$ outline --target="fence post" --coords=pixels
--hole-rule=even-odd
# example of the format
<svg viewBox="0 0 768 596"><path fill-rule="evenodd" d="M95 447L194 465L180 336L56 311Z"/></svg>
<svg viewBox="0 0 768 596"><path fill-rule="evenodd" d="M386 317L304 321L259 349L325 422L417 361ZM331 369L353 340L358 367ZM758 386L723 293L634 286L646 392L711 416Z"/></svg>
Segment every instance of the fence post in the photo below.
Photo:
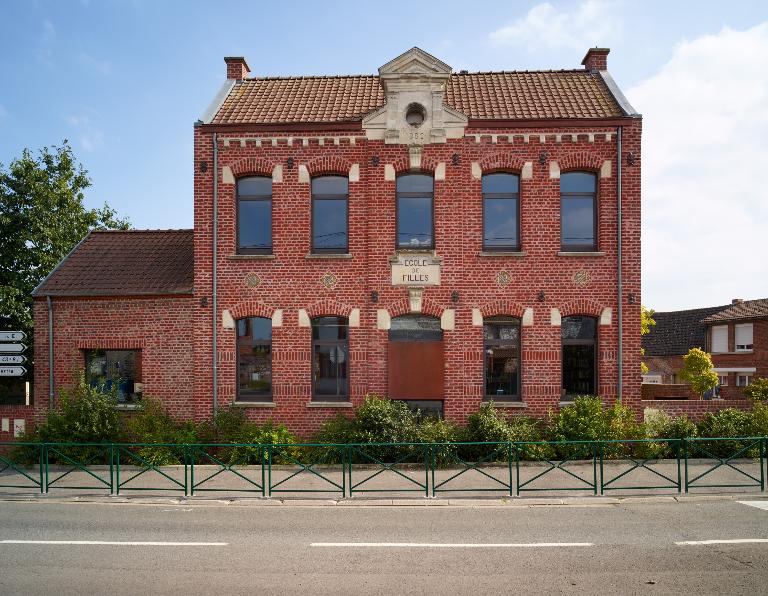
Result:
<svg viewBox="0 0 768 596"><path fill-rule="evenodd" d="M183 447L184 463L184 480L185 496L194 496L194 456L193 447L185 443Z"/></svg>
<svg viewBox="0 0 768 596"><path fill-rule="evenodd" d="M342 498L346 498L347 494L346 470L347 462L348 448L345 446L341 448L341 468L342 490ZM350 490L351 488L351 480L350 482Z"/></svg>
<svg viewBox="0 0 768 596"><path fill-rule="evenodd" d="M598 441L598 442L593 443L593 494L598 496L597 464L598 456L599 454L601 468L602 470L602 443Z"/></svg>
<svg viewBox="0 0 768 596"><path fill-rule="evenodd" d="M604 494L604 461L603 454L602 443L598 443L599 466L600 470L600 495Z"/></svg>
<svg viewBox="0 0 768 596"><path fill-rule="evenodd" d="M109 443L109 463L110 485L110 495L114 494L114 443Z"/></svg>
<svg viewBox="0 0 768 596"><path fill-rule="evenodd" d="M268 486L265 488L266 494L265 496L271 496L272 468L271 469L272 461L272 443L267 446L267 466L268 482Z"/></svg>
<svg viewBox="0 0 768 596"><path fill-rule="evenodd" d="M515 458L516 476L515 485L516 489L515 492L515 496L519 497L520 495L520 445L516 443L515 446Z"/></svg>
<svg viewBox="0 0 768 596"><path fill-rule="evenodd" d="M120 447L121 446L117 445L114 453L115 469L115 479L116 477L115 486L115 494L118 495L120 494Z"/></svg>
<svg viewBox="0 0 768 596"><path fill-rule="evenodd" d="M43 442L40 446L39 463L40 461L40 486L41 494L46 494L48 491L48 459L47 444Z"/></svg>
<svg viewBox="0 0 768 596"><path fill-rule="evenodd" d="M430 495L429 490L429 482L430 470L432 470L433 463L432 459L432 444L426 444L425 447L425 498L429 498ZM432 497L435 498L435 489L434 482L432 482Z"/></svg>
<svg viewBox="0 0 768 596"><path fill-rule="evenodd" d="M266 498L266 489L265 480L266 476L265 469L266 455L266 451L264 445L259 445L259 459L261 467L261 480L262 498Z"/></svg>
<svg viewBox="0 0 768 596"><path fill-rule="evenodd" d="M761 492L765 492L765 445L766 439L764 436L760 441L760 482Z"/></svg>
<svg viewBox="0 0 768 596"><path fill-rule="evenodd" d="M689 491L689 442L687 438L682 438L683 451L685 470L685 490L686 495Z"/></svg>
<svg viewBox="0 0 768 596"><path fill-rule="evenodd" d="M508 452L508 471L509 493L509 497L513 496L513 474L512 470L513 446L512 442L507 442Z"/></svg>
<svg viewBox="0 0 768 596"><path fill-rule="evenodd" d="M346 472L348 476L348 489L349 497L352 498L353 496L353 451L353 446L349 444L345 444L343 451L343 461L346 460L346 465L347 467Z"/></svg>
<svg viewBox="0 0 768 596"><path fill-rule="evenodd" d="M680 458L681 451L681 447L682 439L676 439L675 442L676 455L677 465L677 482L678 494L680 494L682 490L681 481L681 456Z"/></svg>

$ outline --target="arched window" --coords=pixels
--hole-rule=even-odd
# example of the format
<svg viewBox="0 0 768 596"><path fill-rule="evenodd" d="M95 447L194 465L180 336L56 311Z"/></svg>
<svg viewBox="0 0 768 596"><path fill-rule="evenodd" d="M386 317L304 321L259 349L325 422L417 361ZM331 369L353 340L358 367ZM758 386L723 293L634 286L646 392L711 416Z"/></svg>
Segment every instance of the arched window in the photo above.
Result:
<svg viewBox="0 0 768 596"><path fill-rule="evenodd" d="M349 399L349 364L348 321L346 317L326 316L312 318L312 344L313 400L322 401L345 401Z"/></svg>
<svg viewBox="0 0 768 596"><path fill-rule="evenodd" d="M316 177L312 181L312 253L348 253L348 178L344 176L329 176Z"/></svg>
<svg viewBox="0 0 768 596"><path fill-rule="evenodd" d="M428 249L434 247L433 194L433 176L422 174L407 174L398 177L396 185L397 205L396 248Z"/></svg>
<svg viewBox="0 0 768 596"><path fill-rule="evenodd" d="M484 175L482 179L483 209L483 250L490 251L516 251L520 249L519 194L519 177L513 174L505 173L493 173Z"/></svg>
<svg viewBox="0 0 768 596"><path fill-rule="evenodd" d="M237 401L272 401L272 352L271 348L272 332L272 319L261 317L251 317L237 320L236 324L237 336L237 365L238 369L237 396Z"/></svg>
<svg viewBox="0 0 768 596"><path fill-rule="evenodd" d="M561 209L561 250L565 252L597 251L597 207L596 203L597 185L597 178L594 173L586 172L567 172L560 175Z"/></svg>
<svg viewBox="0 0 768 596"><path fill-rule="evenodd" d="M568 316L562 318L561 325L562 349L562 382L563 394L567 399L577 395L596 395L597 389L597 319L589 316Z"/></svg>
<svg viewBox="0 0 768 596"><path fill-rule="evenodd" d="M485 319L483 324L485 360L485 398L500 401L506 401L520 399L521 370L520 345L520 319L504 316L496 316Z"/></svg>
<svg viewBox="0 0 768 596"><path fill-rule="evenodd" d="M268 177L248 177L238 179L237 184L237 254L270 254L272 250L272 179Z"/></svg>
<svg viewBox="0 0 768 596"><path fill-rule="evenodd" d="M389 341L442 341L443 337L443 331L441 327L439 318L427 315L411 314L407 314L392 318L388 335Z"/></svg>

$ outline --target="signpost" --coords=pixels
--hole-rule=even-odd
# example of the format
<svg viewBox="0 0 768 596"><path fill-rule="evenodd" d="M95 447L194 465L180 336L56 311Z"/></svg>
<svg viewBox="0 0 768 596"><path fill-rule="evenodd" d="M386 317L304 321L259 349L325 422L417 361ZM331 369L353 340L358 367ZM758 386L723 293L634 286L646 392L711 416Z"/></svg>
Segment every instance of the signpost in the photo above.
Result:
<svg viewBox="0 0 768 596"><path fill-rule="evenodd" d="M27 371L23 366L7 366L10 365L20 365L26 363L26 357L21 354L28 348L25 344L21 343L26 338L26 334L21 331L0 331L0 342L13 342L11 343L0 343L0 377L20 377L25 375Z"/></svg>

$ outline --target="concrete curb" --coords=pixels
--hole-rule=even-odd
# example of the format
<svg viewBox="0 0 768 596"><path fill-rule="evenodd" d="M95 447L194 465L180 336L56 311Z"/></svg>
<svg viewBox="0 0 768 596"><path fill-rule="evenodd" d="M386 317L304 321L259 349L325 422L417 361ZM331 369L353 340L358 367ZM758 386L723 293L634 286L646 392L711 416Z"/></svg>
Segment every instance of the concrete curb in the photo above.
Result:
<svg viewBox="0 0 768 596"><path fill-rule="evenodd" d="M292 507L407 507L598 507L640 504L679 504L703 502L743 500L768 500L768 495L743 493L739 494L664 495L632 496L588 496L553 498L527 497L461 498L376 498L332 499L290 498L256 498L250 497L226 499L216 499L197 497L141 497L117 495L107 496L94 496L82 495L67 497L36 495L0 495L0 502L120 504L158 506L259 507L287 506Z"/></svg>

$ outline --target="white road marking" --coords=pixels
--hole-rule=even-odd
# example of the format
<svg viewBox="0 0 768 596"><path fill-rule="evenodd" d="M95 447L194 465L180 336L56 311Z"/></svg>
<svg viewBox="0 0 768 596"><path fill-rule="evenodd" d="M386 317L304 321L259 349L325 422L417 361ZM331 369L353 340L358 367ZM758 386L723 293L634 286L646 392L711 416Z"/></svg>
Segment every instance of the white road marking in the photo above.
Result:
<svg viewBox="0 0 768 596"><path fill-rule="evenodd" d="M764 510L768 510L768 500L759 500L757 501L737 501L737 503L753 507Z"/></svg>
<svg viewBox="0 0 768 596"><path fill-rule="evenodd" d="M557 547L581 547L594 546L594 543L502 543L399 543L377 542L339 542L337 543L311 543L311 547L372 547L395 548L399 547L412 548L534 548Z"/></svg>
<svg viewBox="0 0 768 596"><path fill-rule="evenodd" d="M724 544L734 544L757 543L768 543L768 539L723 539L719 540L686 541L675 542L676 545L701 545Z"/></svg>
<svg viewBox="0 0 768 596"><path fill-rule="evenodd" d="M144 541L106 541L84 540L0 540L0 544L29 544L52 545L103 545L126 546L228 546L228 543L218 542L166 542Z"/></svg>

